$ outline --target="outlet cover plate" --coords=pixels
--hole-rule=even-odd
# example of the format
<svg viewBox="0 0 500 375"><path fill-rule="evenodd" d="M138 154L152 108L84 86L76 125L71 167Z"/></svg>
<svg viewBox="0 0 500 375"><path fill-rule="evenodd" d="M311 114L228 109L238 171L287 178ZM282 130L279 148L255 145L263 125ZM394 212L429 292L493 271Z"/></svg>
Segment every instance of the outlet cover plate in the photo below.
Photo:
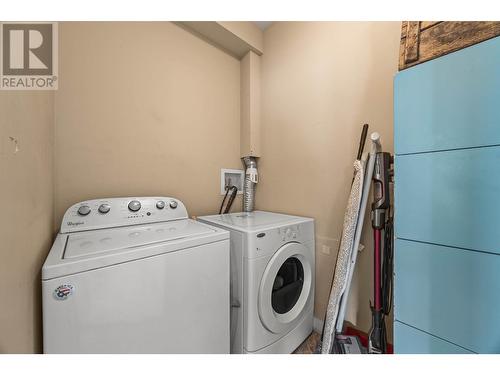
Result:
<svg viewBox="0 0 500 375"><path fill-rule="evenodd" d="M232 185L237 186L238 189L237 194L243 194L243 184L245 176L244 170L232 169L221 169L220 177L221 189L220 195L225 195L226 191L225 188L228 180Z"/></svg>

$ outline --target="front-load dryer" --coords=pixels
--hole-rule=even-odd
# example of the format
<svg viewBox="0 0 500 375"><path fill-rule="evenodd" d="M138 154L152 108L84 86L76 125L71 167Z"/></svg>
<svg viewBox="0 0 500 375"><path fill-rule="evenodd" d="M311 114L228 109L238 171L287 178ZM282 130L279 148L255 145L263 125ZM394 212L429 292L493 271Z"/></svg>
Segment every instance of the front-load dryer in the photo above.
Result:
<svg viewBox="0 0 500 375"><path fill-rule="evenodd" d="M255 211L250 213L238 213L198 217L200 221L211 224L230 231L231 257L231 353L291 353L311 334L313 327L315 264L314 219L261 211Z"/></svg>
<svg viewBox="0 0 500 375"><path fill-rule="evenodd" d="M115 198L91 200L75 204L66 211L60 230L42 269L43 315L43 348L45 353L229 353L230 347L230 264L229 233L224 230L189 219L185 206L180 200L167 197L145 197L141 198Z"/></svg>

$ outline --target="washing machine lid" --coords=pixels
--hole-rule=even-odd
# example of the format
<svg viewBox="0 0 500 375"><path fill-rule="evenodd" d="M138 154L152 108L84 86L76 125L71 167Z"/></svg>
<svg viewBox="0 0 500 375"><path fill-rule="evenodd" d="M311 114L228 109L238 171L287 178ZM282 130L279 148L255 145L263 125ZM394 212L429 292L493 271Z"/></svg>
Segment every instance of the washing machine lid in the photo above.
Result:
<svg viewBox="0 0 500 375"><path fill-rule="evenodd" d="M42 268L42 281L122 263L159 255L176 251L184 251L190 248L220 241L229 241L229 232L212 226L189 219L157 223L70 233L69 234L59 233Z"/></svg>
<svg viewBox="0 0 500 375"><path fill-rule="evenodd" d="M314 219L310 218L289 215L271 212L261 211L254 211L249 213L245 212L233 213L229 214L204 216L198 218L199 220L210 223L244 232L253 232L281 226L301 223L307 221L311 221Z"/></svg>
<svg viewBox="0 0 500 375"><path fill-rule="evenodd" d="M166 242L204 234L215 233L214 229L191 220L180 220L148 225L137 225L126 227L80 232L69 234L67 240L63 259L77 258L84 256L91 256L113 251L123 251L130 249L152 244Z"/></svg>

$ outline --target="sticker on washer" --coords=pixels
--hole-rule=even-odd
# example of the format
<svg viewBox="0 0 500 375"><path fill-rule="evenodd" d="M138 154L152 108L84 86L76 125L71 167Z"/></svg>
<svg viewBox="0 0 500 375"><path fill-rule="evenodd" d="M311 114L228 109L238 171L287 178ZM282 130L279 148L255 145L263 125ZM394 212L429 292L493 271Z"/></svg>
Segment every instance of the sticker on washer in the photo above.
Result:
<svg viewBox="0 0 500 375"><path fill-rule="evenodd" d="M69 296L73 294L74 288L74 286L70 284L64 284L59 286L54 290L53 295L56 300L66 300Z"/></svg>

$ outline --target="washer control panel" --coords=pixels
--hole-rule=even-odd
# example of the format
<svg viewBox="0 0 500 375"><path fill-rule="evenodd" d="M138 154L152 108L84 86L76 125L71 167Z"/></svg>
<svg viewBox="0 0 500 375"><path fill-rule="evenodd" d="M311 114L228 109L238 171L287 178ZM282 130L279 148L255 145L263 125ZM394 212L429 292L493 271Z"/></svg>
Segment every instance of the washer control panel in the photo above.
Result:
<svg viewBox="0 0 500 375"><path fill-rule="evenodd" d="M115 227L147 223L168 221L188 218L187 210L182 202L178 199L167 197L131 197L127 198L112 198L91 200L77 203L70 207L65 214L61 226L60 232L65 233L88 230Z"/></svg>

